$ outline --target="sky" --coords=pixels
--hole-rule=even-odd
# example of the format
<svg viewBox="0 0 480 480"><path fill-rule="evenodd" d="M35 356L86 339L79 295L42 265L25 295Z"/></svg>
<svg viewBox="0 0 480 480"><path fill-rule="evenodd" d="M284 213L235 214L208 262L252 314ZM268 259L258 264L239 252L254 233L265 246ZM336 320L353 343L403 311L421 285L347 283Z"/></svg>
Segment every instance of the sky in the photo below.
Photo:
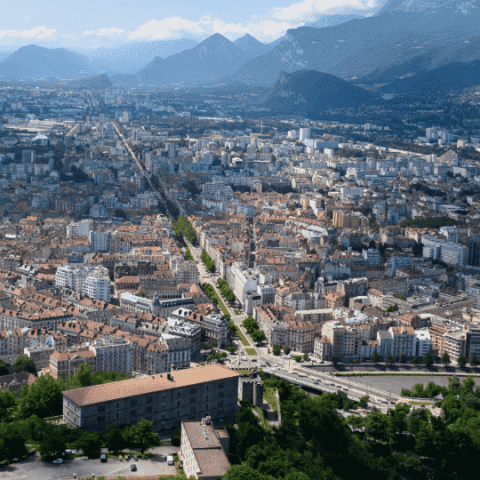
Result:
<svg viewBox="0 0 480 480"><path fill-rule="evenodd" d="M326 13L367 13L383 0L301 0L296 2L289 0L243 0L234 3L217 0L178 0L174 1L142 0L0 0L0 49L16 48L21 45L36 44L58 46L92 47L121 45L131 42L188 38L203 40L214 33L220 33L232 40L249 33L264 42L272 41L284 35L288 29L298 27Z"/></svg>

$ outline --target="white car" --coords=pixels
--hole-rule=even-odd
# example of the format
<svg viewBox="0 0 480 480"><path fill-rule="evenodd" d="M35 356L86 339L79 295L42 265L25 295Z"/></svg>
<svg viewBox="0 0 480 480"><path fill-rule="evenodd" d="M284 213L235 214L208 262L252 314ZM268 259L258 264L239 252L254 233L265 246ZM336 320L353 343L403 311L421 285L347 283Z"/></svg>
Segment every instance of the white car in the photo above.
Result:
<svg viewBox="0 0 480 480"><path fill-rule="evenodd" d="M64 463L63 459L60 458L55 460L54 459L53 464L58 465L59 465Z"/></svg>

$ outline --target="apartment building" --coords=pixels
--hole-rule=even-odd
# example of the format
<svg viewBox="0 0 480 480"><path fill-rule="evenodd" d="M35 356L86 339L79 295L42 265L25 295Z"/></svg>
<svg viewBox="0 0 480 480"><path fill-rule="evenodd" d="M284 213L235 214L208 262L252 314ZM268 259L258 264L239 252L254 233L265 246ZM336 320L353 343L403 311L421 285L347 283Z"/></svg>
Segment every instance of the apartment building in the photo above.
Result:
<svg viewBox="0 0 480 480"><path fill-rule="evenodd" d="M88 297L108 303L110 300L110 280L109 276L108 271L105 267L95 267L93 271L89 273L85 279L84 286L84 292Z"/></svg>
<svg viewBox="0 0 480 480"><path fill-rule="evenodd" d="M208 425L208 419L203 419L199 422L181 422L181 455L184 471L187 478L205 479L212 480L220 480L230 467L227 456L229 448L229 436L227 432L223 430L216 430L210 425Z"/></svg>
<svg viewBox="0 0 480 480"><path fill-rule="evenodd" d="M233 290L237 299L244 305L247 292L256 292L258 284L258 275L250 270L243 269L238 265L234 265L229 267L229 271L227 274L227 279L232 278L234 282L230 281L229 283Z"/></svg>
<svg viewBox="0 0 480 480"><path fill-rule="evenodd" d="M201 315L185 308L180 308L170 313L170 318L182 320L202 328L204 335L207 339L216 340L219 348L225 348L228 340L228 327L227 322L222 314Z"/></svg>
<svg viewBox="0 0 480 480"><path fill-rule="evenodd" d="M63 411L65 420L74 428L81 428L88 431L105 431L109 423L128 424L135 424L144 418L152 421L154 432L177 427L184 421L195 421L208 416L215 418L233 417L238 412L238 385L240 374L222 365L211 364L206 366L176 371L170 374L161 374L72 390L63 392Z"/></svg>
<svg viewBox="0 0 480 480"><path fill-rule="evenodd" d="M408 358L413 358L416 354L416 338L414 329L411 327L390 327L389 330L392 335L392 348L391 353L394 358L400 358L401 355L404 355Z"/></svg>
<svg viewBox="0 0 480 480"><path fill-rule="evenodd" d="M91 231L89 234L90 252L110 252L110 239L111 235L110 232L98 232Z"/></svg>
<svg viewBox="0 0 480 480"><path fill-rule="evenodd" d="M90 232L94 230L94 224L93 220L89 219L85 219L78 222L73 221L68 225L66 229L67 237L68 238L76 236L88 236Z"/></svg>
<svg viewBox="0 0 480 480"><path fill-rule="evenodd" d="M96 360L96 369L99 371L103 371L107 372L114 371L117 373L126 373L130 375L133 373L133 348L130 342L124 339L111 336L104 336L104 337L96 339L92 345L88 348L94 353Z"/></svg>
<svg viewBox="0 0 480 480"><path fill-rule="evenodd" d="M87 364L91 366L92 372L96 372L96 356L94 351L88 350L81 351L67 352L62 353L58 352L53 352L50 356L50 360L48 368L48 372L52 377L56 379L59 377L65 381L69 375L74 375L80 368L82 364Z"/></svg>

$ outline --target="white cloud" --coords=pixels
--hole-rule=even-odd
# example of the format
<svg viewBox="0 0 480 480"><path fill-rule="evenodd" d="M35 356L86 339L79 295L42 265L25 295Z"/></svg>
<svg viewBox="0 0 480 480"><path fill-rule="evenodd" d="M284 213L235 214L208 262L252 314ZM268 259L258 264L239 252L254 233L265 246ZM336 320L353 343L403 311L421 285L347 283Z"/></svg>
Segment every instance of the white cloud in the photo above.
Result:
<svg viewBox="0 0 480 480"><path fill-rule="evenodd" d="M0 39L53 39L56 35L57 29L50 29L45 26L38 26L28 30L8 30L0 31Z"/></svg>
<svg viewBox="0 0 480 480"><path fill-rule="evenodd" d="M385 0L305 0L283 8L276 8L267 15L260 17L251 16L248 22L242 23L228 23L206 16L194 21L177 16L159 20L153 19L133 31L129 32L116 28L104 28L97 31L85 31L83 36L109 37L119 37L123 35L130 40L160 40L184 38L184 37L205 38L215 33L219 33L233 40L245 34L249 33L261 41L267 42L283 36L288 29L295 28L303 25L307 22L316 20L321 13L336 14L359 12L367 12Z"/></svg>
<svg viewBox="0 0 480 480"><path fill-rule="evenodd" d="M185 34L202 35L208 32L204 29L202 21L196 22L179 17L170 17L159 21L157 20L152 20L137 28L137 30L130 32L129 37L130 40L146 39L153 40L160 40L174 38L179 38L185 36Z"/></svg>
<svg viewBox="0 0 480 480"><path fill-rule="evenodd" d="M125 30L117 28L102 28L96 31L86 31L82 34L85 36L118 36L122 35L127 32Z"/></svg>
<svg viewBox="0 0 480 480"><path fill-rule="evenodd" d="M326 13L347 14L353 11L359 12L372 9L377 5L377 0L305 0L302 2L293 4L288 7L275 9L273 16L276 19L293 22L305 22L314 20L319 13Z"/></svg>

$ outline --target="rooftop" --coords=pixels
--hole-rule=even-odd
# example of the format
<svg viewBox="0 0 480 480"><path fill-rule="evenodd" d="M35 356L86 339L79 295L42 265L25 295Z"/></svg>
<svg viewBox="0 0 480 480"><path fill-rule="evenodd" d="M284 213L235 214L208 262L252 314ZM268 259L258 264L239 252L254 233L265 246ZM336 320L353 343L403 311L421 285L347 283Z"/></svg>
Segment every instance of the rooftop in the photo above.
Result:
<svg viewBox="0 0 480 480"><path fill-rule="evenodd" d="M216 364L176 371L172 374L173 380L168 380L166 375L159 374L141 378L132 379L106 384L72 390L63 392L64 397L65 397L80 407L105 402L178 388L219 380L231 378L240 377L240 374L224 366Z"/></svg>

